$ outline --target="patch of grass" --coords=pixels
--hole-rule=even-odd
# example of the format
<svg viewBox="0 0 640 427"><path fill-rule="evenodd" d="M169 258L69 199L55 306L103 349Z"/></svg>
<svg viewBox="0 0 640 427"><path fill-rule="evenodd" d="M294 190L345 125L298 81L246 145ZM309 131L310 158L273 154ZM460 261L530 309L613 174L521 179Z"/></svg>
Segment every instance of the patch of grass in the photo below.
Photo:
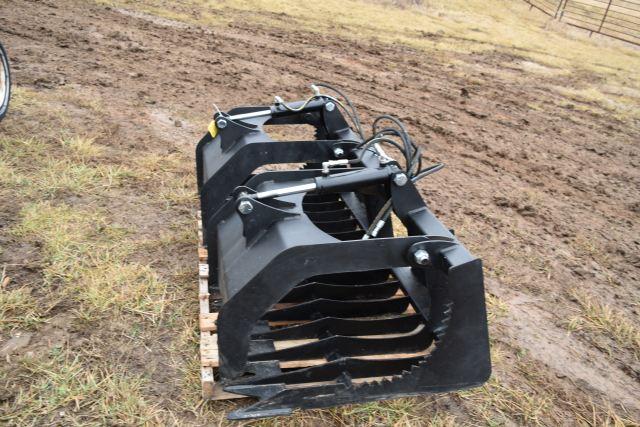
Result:
<svg viewBox="0 0 640 427"><path fill-rule="evenodd" d="M172 224L169 231L160 231L158 239L150 240L138 244L138 248L144 250L150 250L156 248L163 248L163 250L174 245L189 245L194 246L198 244L197 231L195 225L195 219L188 224ZM193 270L188 273L193 275ZM188 278L193 281L193 276Z"/></svg>
<svg viewBox="0 0 640 427"><path fill-rule="evenodd" d="M557 91L572 101L583 104L573 108L587 111L591 111L594 106L607 112L612 113L621 120L627 117L632 117L640 119L640 113L637 107L639 98L630 96L610 93L606 93L602 90L593 86L578 89L569 87L556 87Z"/></svg>
<svg viewBox="0 0 640 427"><path fill-rule="evenodd" d="M106 188L112 186L117 183L120 176L120 169L109 166L104 166L100 165L95 167L82 163L78 163L67 159L61 159L49 158L44 161L42 167L39 172L32 175L31 181L30 190L39 192L45 197L49 197L64 192L79 194L87 193L101 187Z"/></svg>
<svg viewBox="0 0 640 427"><path fill-rule="evenodd" d="M172 407L179 412L187 411L206 420L210 424L223 425L225 417L225 412L233 410L238 402L232 401L203 402L201 394L201 379L200 375L201 369L199 347L199 337L200 333L196 316L188 317L183 314L189 312L191 305L180 302L174 304L183 304L178 307L173 307L173 313L178 316L175 338L172 342L170 349L171 364L180 375L176 385L180 388L179 398L171 402ZM252 425L261 425L265 423L257 419Z"/></svg>
<svg viewBox="0 0 640 427"><path fill-rule="evenodd" d="M113 311L134 313L146 318L154 324L163 314L167 301L166 297L167 291L166 286L149 267L136 264L98 263L94 268L86 269L79 281L71 286L76 298L82 305L83 318L96 318L98 314L104 314Z"/></svg>
<svg viewBox="0 0 640 427"><path fill-rule="evenodd" d="M526 354L518 354L517 367L523 377L523 382L531 392L539 396L543 396L553 404L546 413L547 417L543 420L542 425L558 425L569 419L574 424L596 426L614 426L619 427L637 425L639 424L630 418L627 410L621 404L615 409L605 397L595 400L592 392L588 390L581 390L569 389L558 384L554 384L553 375L546 369Z"/></svg>
<svg viewBox="0 0 640 427"><path fill-rule="evenodd" d="M59 158L50 154L52 146L41 140L30 138L0 138L0 165L3 169L0 173L0 181L17 189L18 194L30 199L37 198L50 198L63 193L69 193L77 195L108 189L120 185L134 174L126 167L103 164L91 165L84 160L99 155L101 148L92 144L93 140L79 137L62 138L60 143L72 156Z"/></svg>
<svg viewBox="0 0 640 427"><path fill-rule="evenodd" d="M545 76L552 76L565 75L569 74L568 70L550 67L545 66L532 61L522 61L517 65L523 70L532 73L539 74Z"/></svg>
<svg viewBox="0 0 640 427"><path fill-rule="evenodd" d="M0 183L5 186L13 188L18 187L25 185L27 181L24 176L18 173L10 163L5 160L1 155L0 157Z"/></svg>
<svg viewBox="0 0 640 427"><path fill-rule="evenodd" d="M198 197L197 193L193 188L193 182L191 185L187 186L180 182L174 182L174 185L163 186L159 195L160 199L166 202L170 206L195 206L198 201Z"/></svg>
<svg viewBox="0 0 640 427"><path fill-rule="evenodd" d="M128 262L127 257L134 251L135 245L126 239L128 231L109 225L104 215L100 212L81 209L64 204L57 206L48 201L29 205L22 210L20 223L14 228L13 233L19 237L35 239L41 243L45 262L44 275L46 283L61 283L65 285L64 292L72 296L80 305L78 312L81 318L94 320L109 313L120 313L129 312L148 318L153 323L162 315L166 302L166 286L148 266Z"/></svg>
<svg viewBox="0 0 640 427"><path fill-rule="evenodd" d="M182 174L192 176L193 172L192 159L187 159L182 155L177 153L163 154L152 153L144 156L139 157L133 160L133 168L139 172L138 177L144 179L160 178L169 174Z"/></svg>
<svg viewBox="0 0 640 427"><path fill-rule="evenodd" d="M169 206L183 206L187 207L194 206L197 202L197 193L194 189L194 178L190 159L185 159L184 156L177 153L167 155L151 154L134 160L133 168L137 171L136 178L144 182L152 185L151 191L157 194L159 200L165 203Z"/></svg>
<svg viewBox="0 0 640 427"><path fill-rule="evenodd" d="M7 164L16 164L27 160L31 162L36 161L47 156L47 144L40 139L32 137L19 138L6 136L0 136L0 154Z"/></svg>
<svg viewBox="0 0 640 427"><path fill-rule="evenodd" d="M42 316L46 310L41 309L35 298L31 294L31 290L25 286L10 290L0 285L0 330L9 330L17 328L31 328L43 321Z"/></svg>
<svg viewBox="0 0 640 427"><path fill-rule="evenodd" d="M590 400L588 403L578 406L588 406L584 412L585 413L574 413L577 422L584 425L614 427L621 427L636 426L640 424L636 421L634 421L626 416L621 414L613 408L609 402L604 402L604 404L597 404Z"/></svg>
<svg viewBox="0 0 640 427"><path fill-rule="evenodd" d="M414 423L424 418L424 413L420 413L419 409L425 405L419 403L419 399L411 398L403 398L380 402L371 402L358 405L354 405L330 410L333 416L338 420L347 425L385 426L409 424Z"/></svg>
<svg viewBox="0 0 640 427"><path fill-rule="evenodd" d="M436 412L434 416L430 419L426 425L430 427L455 427L461 424L457 421L455 416L451 414Z"/></svg>
<svg viewBox="0 0 640 427"><path fill-rule="evenodd" d="M103 148L95 144L95 139L86 137L76 136L61 138L60 143L66 149L75 157L80 160L86 160L86 159L100 156L103 152Z"/></svg>
<svg viewBox="0 0 640 427"><path fill-rule="evenodd" d="M0 417L0 421L8 424L23 425L29 424L84 425L139 425L156 419L157 411L153 406L147 403L143 393L146 385L141 377L123 374L106 367L87 366L77 356L73 357L66 351L54 350L49 357L23 359L24 375L29 378L30 386L20 391L13 401L3 403Z"/></svg>
<svg viewBox="0 0 640 427"><path fill-rule="evenodd" d="M543 420L552 406L552 402L549 396L505 385L494 375L484 386L468 391L457 393L465 401L469 401L472 405L472 409L489 425L498 425L509 424L515 421L518 424L544 424Z"/></svg>
<svg viewBox="0 0 640 427"><path fill-rule="evenodd" d="M603 334L612 339L615 343L621 347L629 350L634 354L636 358L640 358L640 329L631 321L619 312L613 309L609 306L599 301L593 296L583 291L574 289L571 294L578 304L580 308L580 314L570 319L568 327L570 331L583 330L592 333L599 334Z"/></svg>
<svg viewBox="0 0 640 427"><path fill-rule="evenodd" d="M11 102L10 107L12 111L22 111L26 108L34 105L39 104L39 102L37 94L34 90L18 86L13 86L11 93Z"/></svg>
<svg viewBox="0 0 640 427"><path fill-rule="evenodd" d="M509 311L509 307L503 300L496 296L487 292L485 295L486 301L487 310L487 314L489 321L494 320L499 317L503 317L507 315Z"/></svg>
<svg viewBox="0 0 640 427"><path fill-rule="evenodd" d="M103 215L95 211L87 211L64 204L55 205L48 201L26 205L21 212L21 220L12 231L15 236L34 239L42 244L43 254L43 259L47 264L44 270L45 282L50 283L55 280L66 282L79 279L79 275L90 263L91 253L95 251L100 231L105 229L106 223Z"/></svg>

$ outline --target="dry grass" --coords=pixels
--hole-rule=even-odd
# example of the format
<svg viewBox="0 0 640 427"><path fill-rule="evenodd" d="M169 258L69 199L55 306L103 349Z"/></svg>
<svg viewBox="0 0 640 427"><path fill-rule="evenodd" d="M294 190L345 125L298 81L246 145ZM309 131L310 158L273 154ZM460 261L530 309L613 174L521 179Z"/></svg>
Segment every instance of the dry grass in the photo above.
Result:
<svg viewBox="0 0 640 427"><path fill-rule="evenodd" d="M506 316L509 312L509 308L506 302L494 295L489 293L485 294L487 309L487 314L489 321L495 320L497 318Z"/></svg>
<svg viewBox="0 0 640 427"><path fill-rule="evenodd" d="M80 194L105 190L120 185L133 175L131 171L121 165L93 164L86 161L88 157L98 155L102 149L94 145L92 140L78 137L61 139L61 146L72 155L63 157L51 154L52 145L42 140L34 138L8 138L0 136L0 165L3 169L0 173L0 182L10 186L24 197L32 199L36 197L54 198L63 194Z"/></svg>
<svg viewBox="0 0 640 427"><path fill-rule="evenodd" d="M516 351L515 358L511 355L511 361L503 363L501 359L493 359L494 365L499 365L492 377L483 387L468 391L457 393L467 409L477 417L477 423L492 426L503 425L571 425L610 426L618 427L637 425L621 407L615 408L607 401L575 390L570 391L559 385L545 367L525 353L515 348L492 343L493 349L500 348L500 352L510 353ZM503 370L504 363L513 363L509 370ZM515 370L517 377L512 376Z"/></svg>
<svg viewBox="0 0 640 427"><path fill-rule="evenodd" d="M425 404L424 400L405 398L382 402L372 402L329 410L336 421L348 425L385 426L414 425L421 420L424 420L425 408Z"/></svg>
<svg viewBox="0 0 640 427"><path fill-rule="evenodd" d="M67 425L140 425L156 419L156 409L146 401L143 395L145 387L144 381L141 377L124 374L111 367L91 365L66 351L54 349L48 357L22 359L23 377L29 378L30 388L20 391L11 405L3 404L0 419L4 423L18 425L40 425L44 424Z"/></svg>
<svg viewBox="0 0 640 427"><path fill-rule="evenodd" d="M637 107L638 103L638 96L624 95L606 92L602 89L591 86L579 89L562 87L556 87L556 90L570 100L582 104L573 108L591 111L594 108L602 110L606 113L611 113L620 119L627 117L632 117L640 120L640 112Z"/></svg>
<svg viewBox="0 0 640 427"><path fill-rule="evenodd" d="M9 330L19 328L31 328L43 321L42 317L45 311L39 305L35 298L31 294L31 290L25 286L10 290L0 285L0 330Z"/></svg>
<svg viewBox="0 0 640 427"><path fill-rule="evenodd" d="M133 242L127 240L128 231L109 224L103 213L62 204L57 207L48 201L26 206L21 213L22 220L13 230L16 236L40 242L43 248L44 276L47 284L60 283L65 285L64 292L72 296L79 304L78 311L83 319L98 319L108 314L128 312L143 316L153 322L157 321L164 311L167 297L166 286L149 267L127 261L135 249Z"/></svg>
<svg viewBox="0 0 640 427"><path fill-rule="evenodd" d="M620 347L630 350L638 360L640 357L640 331L639 327L621 313L607 305L599 301L593 296L581 290L572 290L572 296L577 302L580 308L580 314L570 319L568 327L570 331L578 331L582 330L590 333L604 335L610 338ZM611 353L611 348L607 350Z"/></svg>
<svg viewBox="0 0 640 427"><path fill-rule="evenodd" d="M134 160L132 168L138 171L137 176L138 180L153 187L153 191L157 194L158 198L165 203L167 207L172 206L178 206L187 207L194 206L197 202L197 192L193 186L193 170L191 164L185 161L183 157L175 153L167 155L150 154Z"/></svg>
<svg viewBox="0 0 640 427"><path fill-rule="evenodd" d="M18 86L12 87L11 100L11 110L23 112L28 108L34 105L39 103L36 92L30 89Z"/></svg>
<svg viewBox="0 0 640 427"><path fill-rule="evenodd" d="M66 149L77 159L83 161L100 156L103 152L105 148L95 144L95 138L76 136L70 136L72 137L61 138L60 141L61 145Z"/></svg>
<svg viewBox="0 0 640 427"><path fill-rule="evenodd" d="M518 424L537 425L542 424L542 420L547 416L552 404L548 396L503 384L494 375L488 383L480 388L465 392L458 393L464 401L469 401L474 412L488 425L501 425L513 420Z"/></svg>
<svg viewBox="0 0 640 427"><path fill-rule="evenodd" d="M403 398L386 401L365 403L358 405L351 405L321 410L300 411L289 417L281 417L252 421L250 425L265 427L276 426L280 427L287 426L312 426L325 425L346 426L351 425L372 427L401 426L413 426L417 425L433 427L448 427L459 425L454 415L442 412L435 407L434 401L420 398Z"/></svg>
<svg viewBox="0 0 640 427"><path fill-rule="evenodd" d="M167 302L167 287L148 266L139 265L134 263L130 264L112 263L99 263L94 267L84 272L80 280L71 287L81 305L81 317L85 319L93 319L100 318L109 313L118 312L128 312L143 316L153 323L157 322L165 310Z"/></svg>
<svg viewBox="0 0 640 427"><path fill-rule="evenodd" d="M20 213L21 221L13 228L13 234L17 237L38 242L42 246L43 260L46 265L44 272L45 283L50 284L55 281L69 282L78 279L90 261L90 256L94 251L99 232L106 225L104 216L97 212L87 211L64 204L56 206L49 201L26 205Z"/></svg>

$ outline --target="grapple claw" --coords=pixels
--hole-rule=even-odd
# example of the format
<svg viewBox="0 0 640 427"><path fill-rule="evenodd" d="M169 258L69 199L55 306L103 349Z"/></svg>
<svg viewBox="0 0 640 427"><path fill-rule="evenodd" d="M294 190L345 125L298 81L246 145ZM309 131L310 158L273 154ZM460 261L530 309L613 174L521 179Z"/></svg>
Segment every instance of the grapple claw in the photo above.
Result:
<svg viewBox="0 0 640 427"><path fill-rule="evenodd" d="M461 389L480 385L488 379L491 369L481 261L472 256L447 228L428 210L414 183L431 171L420 170L421 154L402 127L375 129L371 139L352 130L332 97L316 93L307 101L287 104L282 101L267 107L243 107L215 115L214 122L226 121L199 141L196 154L203 227L208 252L210 293L220 293L222 301L217 323L220 380L226 391L258 398L257 403L229 414L231 420L290 414L296 408L314 408ZM264 125L308 124L315 127L319 140L276 142L264 132ZM394 137L404 145L404 162L391 161L380 145ZM409 235L394 238L390 214L395 213ZM271 164L301 164L286 170L253 173L258 167ZM335 162L337 156L349 161Z"/></svg>

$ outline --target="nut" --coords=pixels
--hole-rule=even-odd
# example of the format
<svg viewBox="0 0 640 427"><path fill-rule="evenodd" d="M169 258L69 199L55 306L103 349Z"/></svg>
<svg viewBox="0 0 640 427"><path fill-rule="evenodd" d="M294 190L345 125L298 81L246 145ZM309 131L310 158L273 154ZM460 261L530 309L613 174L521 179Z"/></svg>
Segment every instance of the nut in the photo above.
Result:
<svg viewBox="0 0 640 427"><path fill-rule="evenodd" d="M335 108L335 104L333 102L329 102L325 104L325 106L326 110L330 112L334 110Z"/></svg>
<svg viewBox="0 0 640 427"><path fill-rule="evenodd" d="M404 186L408 181L408 176L403 173L399 173L395 175L394 174L393 181L397 186Z"/></svg>
<svg viewBox="0 0 640 427"><path fill-rule="evenodd" d="M334 155L336 158L340 158L344 156L344 154L345 154L343 149L339 147L335 147L333 151Z"/></svg>
<svg viewBox="0 0 640 427"><path fill-rule="evenodd" d="M246 215L252 212L254 208L251 202L247 200L242 200L238 205L238 210L242 215Z"/></svg>
<svg viewBox="0 0 640 427"><path fill-rule="evenodd" d="M216 126L220 129L224 129L227 125L228 123L226 119L219 119L218 121L217 119Z"/></svg>
<svg viewBox="0 0 640 427"><path fill-rule="evenodd" d="M430 264L430 258L429 254L426 250L420 249L414 253L413 258L414 256L414 260L418 265L422 265L425 266Z"/></svg>

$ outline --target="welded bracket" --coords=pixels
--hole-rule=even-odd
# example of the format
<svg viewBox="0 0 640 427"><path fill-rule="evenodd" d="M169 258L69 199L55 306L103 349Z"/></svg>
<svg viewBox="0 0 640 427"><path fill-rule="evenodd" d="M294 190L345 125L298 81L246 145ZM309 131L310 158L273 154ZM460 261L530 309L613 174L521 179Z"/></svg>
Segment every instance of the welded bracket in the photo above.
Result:
<svg viewBox="0 0 640 427"><path fill-rule="evenodd" d="M298 212L284 210L294 208L295 204L286 202L276 199L269 199L269 205L246 195L236 199L236 207L240 213L243 224L243 232L244 236L247 240L247 246L250 246L276 222L289 217L300 216ZM246 213L243 209L247 209Z"/></svg>

